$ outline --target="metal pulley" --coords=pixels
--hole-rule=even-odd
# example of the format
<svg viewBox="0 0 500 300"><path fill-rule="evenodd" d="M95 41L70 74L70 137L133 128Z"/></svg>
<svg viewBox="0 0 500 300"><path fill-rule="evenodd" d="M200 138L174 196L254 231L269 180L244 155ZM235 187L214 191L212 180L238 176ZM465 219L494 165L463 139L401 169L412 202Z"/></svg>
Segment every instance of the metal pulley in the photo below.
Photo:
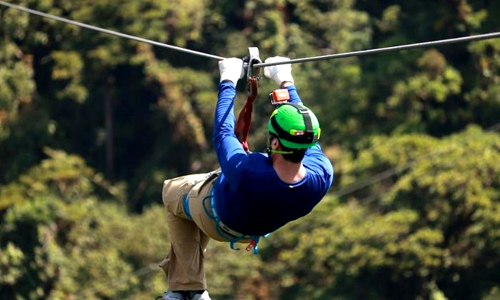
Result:
<svg viewBox="0 0 500 300"><path fill-rule="evenodd" d="M260 79L260 74L261 68L254 68L253 65L262 63L262 61L259 56L259 49L256 47L248 47L249 54L250 55L243 58L244 63L243 65L245 72L247 76L247 79L251 77L257 77L257 79Z"/></svg>

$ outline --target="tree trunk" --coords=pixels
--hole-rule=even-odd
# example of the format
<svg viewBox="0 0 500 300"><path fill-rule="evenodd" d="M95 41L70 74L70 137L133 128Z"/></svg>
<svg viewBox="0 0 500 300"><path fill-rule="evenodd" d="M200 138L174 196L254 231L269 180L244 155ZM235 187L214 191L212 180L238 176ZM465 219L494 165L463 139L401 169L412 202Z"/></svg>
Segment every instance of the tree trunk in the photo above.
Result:
<svg viewBox="0 0 500 300"><path fill-rule="evenodd" d="M108 180L114 180L114 146L113 113L113 100L111 87L106 88L105 114L105 119L106 141L106 173Z"/></svg>

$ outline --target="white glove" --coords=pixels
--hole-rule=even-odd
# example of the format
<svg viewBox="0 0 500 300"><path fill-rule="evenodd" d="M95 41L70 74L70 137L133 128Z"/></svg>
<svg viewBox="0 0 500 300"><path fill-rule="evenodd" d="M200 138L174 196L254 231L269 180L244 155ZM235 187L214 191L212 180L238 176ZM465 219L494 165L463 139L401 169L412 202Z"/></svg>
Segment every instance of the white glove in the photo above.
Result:
<svg viewBox="0 0 500 300"><path fill-rule="evenodd" d="M290 64L281 64L283 65L268 66L264 68L264 75L269 78L274 80L279 87L284 81L295 83L291 73L292 68ZM271 57L266 59L264 63L269 63L286 61L290 61L290 58L275 56L277 57Z"/></svg>
<svg viewBox="0 0 500 300"><path fill-rule="evenodd" d="M243 63L242 59L236 58L232 57L234 58L229 58L219 61L220 81L221 82L225 80L229 80L231 81L236 85L238 80L242 78L243 78L244 72L243 67Z"/></svg>

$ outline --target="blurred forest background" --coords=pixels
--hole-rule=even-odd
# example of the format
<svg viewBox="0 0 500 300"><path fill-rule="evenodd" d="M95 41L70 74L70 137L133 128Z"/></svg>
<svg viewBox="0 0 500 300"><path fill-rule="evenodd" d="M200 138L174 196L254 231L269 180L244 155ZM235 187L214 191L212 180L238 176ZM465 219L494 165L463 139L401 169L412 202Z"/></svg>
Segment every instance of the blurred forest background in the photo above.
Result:
<svg viewBox="0 0 500 300"><path fill-rule="evenodd" d="M323 130L321 145L336 167L335 183L326 199L308 216L285 227L261 242L259 255L231 251L227 244L212 242L207 251L209 292L217 300L367 299L372 300L500 300L500 136L497 124L500 120L500 39L483 41L354 58L293 65L293 73L302 99L318 114ZM65 299L153 299L167 288L164 275L157 265L170 248L160 194L164 178L210 170L218 167L211 143L211 130L219 77L217 61L142 44L45 19L2 7L0 20L0 299ZM500 31L500 1L488 0L276 0L96 0L17 0L13 3L113 30L226 57L244 57L249 46L258 46L263 59L277 55L296 58ZM272 109L266 95L276 86L263 78L255 112L250 143L254 151L264 150L267 118ZM240 83L236 107L240 109L245 99L245 85Z"/></svg>

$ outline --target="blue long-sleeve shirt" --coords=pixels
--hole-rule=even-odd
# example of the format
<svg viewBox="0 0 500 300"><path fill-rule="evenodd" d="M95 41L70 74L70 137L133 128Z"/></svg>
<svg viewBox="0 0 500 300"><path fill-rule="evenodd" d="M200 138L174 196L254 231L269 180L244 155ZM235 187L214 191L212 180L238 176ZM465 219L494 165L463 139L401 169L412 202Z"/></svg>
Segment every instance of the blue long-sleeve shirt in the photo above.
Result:
<svg viewBox="0 0 500 300"><path fill-rule="evenodd" d="M332 164L322 152L319 144L307 150L302 162L306 170L306 176L299 182L292 184L283 182L278 176L273 167L271 160L267 153L246 153L235 134L234 99L236 95L235 84L229 81L225 81L220 84L215 116L213 135L214 148L222 171L214 186L214 194L217 211L222 222L235 231L249 235L264 235L274 231L289 222L309 213L328 191L332 183L334 174ZM287 87L290 94L290 102L302 103L294 85Z"/></svg>

